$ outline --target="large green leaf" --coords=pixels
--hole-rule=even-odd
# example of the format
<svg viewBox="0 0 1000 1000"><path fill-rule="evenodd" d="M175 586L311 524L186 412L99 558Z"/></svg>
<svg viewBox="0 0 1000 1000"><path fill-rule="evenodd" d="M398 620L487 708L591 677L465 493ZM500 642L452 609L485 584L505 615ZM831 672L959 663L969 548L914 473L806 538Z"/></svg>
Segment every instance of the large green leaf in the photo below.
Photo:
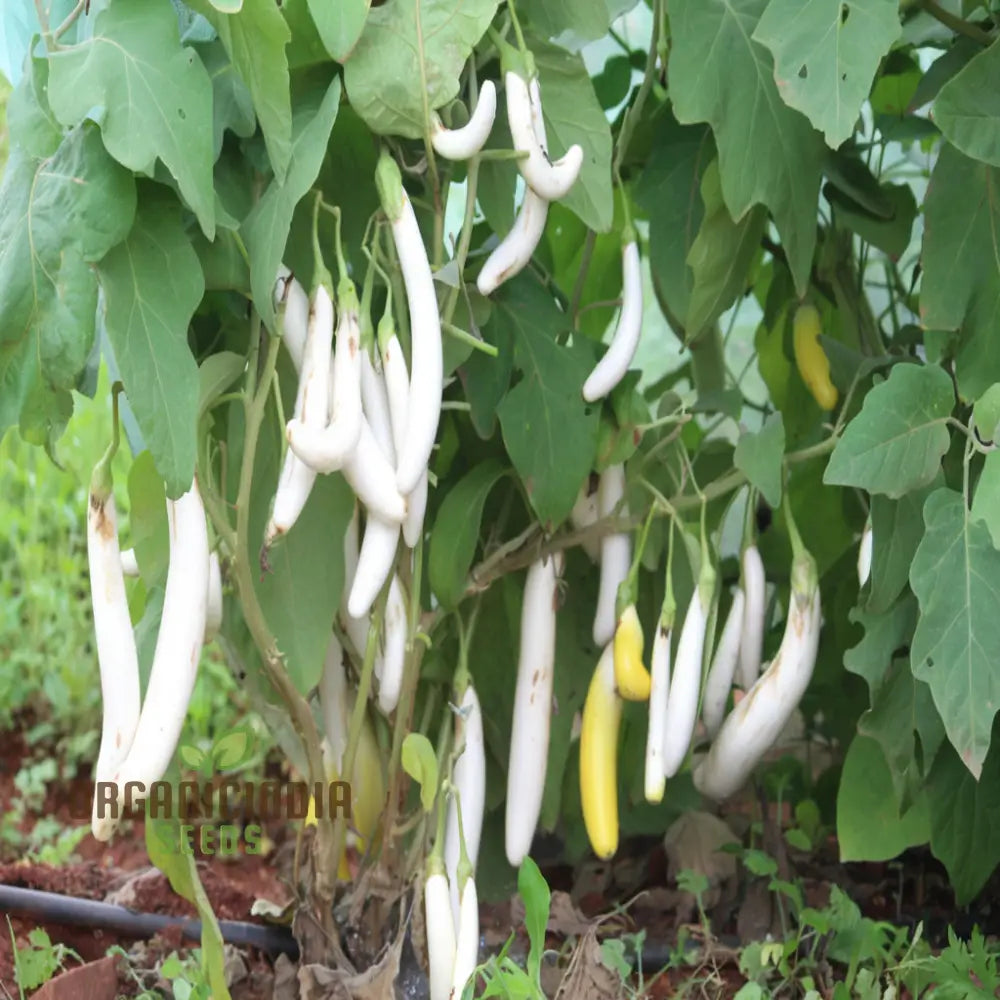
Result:
<svg viewBox="0 0 1000 1000"><path fill-rule="evenodd" d="M920 316L925 329L960 331L955 358L955 371L961 394L972 400L1000 378L1000 354L996 343L997 316L1000 311L1000 267L996 254L996 234L1000 229L1000 170L964 156L952 146L944 144L933 172L924 207L925 227L921 260L924 269L920 298Z"/></svg>
<svg viewBox="0 0 1000 1000"><path fill-rule="evenodd" d="M993 749L986 759L981 779L977 781L950 747L944 746L936 758L927 783L928 800L931 814L931 850L945 866L959 906L966 904L978 893L1000 861L1000 839L996 836L1000 825L1000 737L993 739Z"/></svg>
<svg viewBox="0 0 1000 1000"><path fill-rule="evenodd" d="M783 463L785 444L785 435L782 414L778 412L767 417L760 431L743 433L737 442L734 453L734 465L746 475L749 482L756 488L772 507L776 507L781 503Z"/></svg>
<svg viewBox="0 0 1000 1000"><path fill-rule="evenodd" d="M1000 167L1000 47L994 44L984 49L942 86L933 105L934 121L954 146L973 159Z"/></svg>
<svg viewBox="0 0 1000 1000"><path fill-rule="evenodd" d="M273 287L284 252L296 205L311 188L319 172L339 105L341 89L339 78L335 78L323 91L312 91L295 109L291 163L284 182L273 179L244 223L243 232L251 263L251 286L255 305L268 328L274 324Z"/></svg>
<svg viewBox="0 0 1000 1000"><path fill-rule="evenodd" d="M596 451L600 408L584 403L581 389L593 363L593 355L585 345L572 348L558 345L555 337L566 329L566 317L534 279L524 275L504 285L495 299L494 317L510 329L515 347L514 366L522 372L521 380L509 391L497 409L506 448L523 483L531 505L544 526L555 527L567 517L574 504L579 485L591 469Z"/></svg>
<svg viewBox="0 0 1000 1000"><path fill-rule="evenodd" d="M556 46L532 40L531 46L538 72L549 151L553 158L559 157L575 142L583 148L584 156L579 178L561 202L579 216L586 225L599 232L605 231L611 226L613 215L611 167L612 143L609 123L595 93L586 65L581 56L572 54Z"/></svg>
<svg viewBox="0 0 1000 1000"><path fill-rule="evenodd" d="M204 286L201 266L181 221L179 207L173 197L161 195L153 185L145 184L138 214L128 238L105 257L98 268L106 303L106 327L133 414L167 488L167 494L174 499L190 487L195 469L199 371L187 341L189 322L202 297Z"/></svg>
<svg viewBox="0 0 1000 1000"><path fill-rule="evenodd" d="M704 206L704 213L699 230L687 254L687 263L692 272L693 280L688 307L686 331L688 339L695 338L716 320L745 290L749 268L756 252L767 221L767 214L762 206L755 206L738 222L733 221L723 199L717 159L707 167L701 181L701 196Z"/></svg>
<svg viewBox="0 0 1000 1000"><path fill-rule="evenodd" d="M238 74L221 42L217 40L197 46L197 50L212 82L213 98L213 154L217 162L222 151L225 131L230 130L242 138L248 138L254 134L257 123L250 91Z"/></svg>
<svg viewBox="0 0 1000 1000"><path fill-rule="evenodd" d="M110 154L130 170L151 175L158 157L174 177L184 198L197 216L205 235L212 240L215 232L215 205L212 171L212 87L207 71L193 50L180 44L176 12L170 0L120 0L98 13L92 36L77 45L50 54L49 100L56 117L66 125L75 125L94 108L104 109L100 121L103 140Z"/></svg>
<svg viewBox="0 0 1000 1000"><path fill-rule="evenodd" d="M424 137L427 113L448 103L458 95L460 74L475 45L484 34L497 10L499 0L396 0L371 9L360 38L345 66L345 86L352 105L375 133L417 138Z"/></svg>
<svg viewBox="0 0 1000 1000"><path fill-rule="evenodd" d="M498 460L490 459L475 467L449 490L436 516L430 540L428 562L428 576L431 587L442 607L449 608L456 606L464 594L466 578L474 557L480 532L483 509L491 489L504 474L504 467Z"/></svg>
<svg viewBox="0 0 1000 1000"><path fill-rule="evenodd" d="M931 838L927 797L922 795L910 810L900 816L899 801L894 792L891 773L879 744L872 738L859 734L852 742L844 762L837 798L837 835L841 862L865 860L880 861L893 859L909 847L925 843Z"/></svg>
<svg viewBox="0 0 1000 1000"><path fill-rule="evenodd" d="M242 7L235 13L220 12L207 0L191 0L190 5L204 15L214 27L236 70L249 90L265 142L271 166L279 181L284 179L291 155L291 127L292 121L287 58L285 48L292 35L275 0L242 0Z"/></svg>
<svg viewBox="0 0 1000 1000"><path fill-rule="evenodd" d="M318 476L303 510L292 529L268 551L266 571L254 574L256 591L269 629L273 634L293 683L305 696L319 681L332 625L344 585L343 538L354 509L354 496L340 474ZM260 439L254 467L249 531L251 551L256 552L263 536L280 471L281 443L275 409L270 406ZM242 438L242 422L231 419L231 434ZM285 393L285 414L289 413L294 392Z"/></svg>
<svg viewBox="0 0 1000 1000"><path fill-rule="evenodd" d="M924 533L923 504L932 490L943 484L943 477L939 472L928 486L905 494L896 501L878 494L871 497L871 517L873 533L873 546L870 591L865 610L875 614L888 610L907 584L913 556Z"/></svg>
<svg viewBox="0 0 1000 1000"><path fill-rule="evenodd" d="M350 56L362 33L368 14L371 0L338 0L332 3L327 0L308 0L308 7L325 48L336 61L343 62Z"/></svg>
<svg viewBox="0 0 1000 1000"><path fill-rule="evenodd" d="M911 654L914 676L929 683L949 739L970 771L978 779L990 744L992 723L1000 703L1000 676L996 669L996 652L1000 647L1000 552L994 547L986 524L971 518L961 493L943 488L929 495L924 508L925 535L917 549L910 573L910 584L920 603L921 614L912 641Z"/></svg>
<svg viewBox="0 0 1000 1000"><path fill-rule="evenodd" d="M937 366L902 364L894 367L886 381L874 387L866 396L861 412L849 423L832 454L823 481L828 484L852 486L896 498L930 483L940 468L940 463L950 444L947 422L954 403L952 383L946 372Z"/></svg>
<svg viewBox="0 0 1000 1000"><path fill-rule="evenodd" d="M922 758L929 768L945 736L944 728L927 684L914 679L907 659L903 657L895 659L872 702L872 707L858 720L858 732L876 740L881 747L891 774L896 801L905 809L922 782L923 772L915 752L915 735L919 735Z"/></svg>
<svg viewBox="0 0 1000 1000"><path fill-rule="evenodd" d="M679 325L686 329L689 304L694 277L687 260L690 249L701 227L705 207L700 192L702 177L709 163L714 162L715 148L710 130L703 126L682 127L664 110L664 118L657 125L651 153L642 173L636 192L637 200L649 216L649 264L651 276L659 299Z"/></svg>
<svg viewBox="0 0 1000 1000"><path fill-rule="evenodd" d="M767 46L775 58L774 76L779 91L787 104L805 114L817 129L823 132L829 146L836 148L852 134L880 63L901 32L897 0L770 0L753 35L754 40Z"/></svg>
<svg viewBox="0 0 1000 1000"><path fill-rule="evenodd" d="M134 216L136 198L133 178L107 155L96 127L88 123L70 132L50 158L38 161L16 152L8 163L0 193L0 431L20 421L23 433L36 443L48 443L72 405L68 392L85 366L94 341L97 284L92 264L126 236Z"/></svg>
<svg viewBox="0 0 1000 1000"><path fill-rule="evenodd" d="M708 122L713 128L719 153L723 193L732 217L739 221L754 204L764 204L773 214L799 294L806 291L816 238L816 214L824 142L805 117L788 107L782 100L773 79L771 54L751 37L768 0L675 0L670 7L672 45L669 63L669 88L677 117L682 123Z"/></svg>
<svg viewBox="0 0 1000 1000"><path fill-rule="evenodd" d="M869 687L870 695L873 702L896 653L910 642L917 619L917 604L912 595L906 594L889 611L879 614L873 614L857 609L851 611L849 617L851 621L861 624L865 630L864 638L853 647L844 652L843 661L845 669L864 678Z"/></svg>

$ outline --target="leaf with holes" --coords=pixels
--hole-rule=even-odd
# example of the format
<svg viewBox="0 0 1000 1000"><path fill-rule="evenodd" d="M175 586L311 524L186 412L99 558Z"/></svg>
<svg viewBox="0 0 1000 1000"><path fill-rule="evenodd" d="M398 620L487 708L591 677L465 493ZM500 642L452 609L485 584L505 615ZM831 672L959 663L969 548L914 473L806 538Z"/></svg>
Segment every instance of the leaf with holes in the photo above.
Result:
<svg viewBox="0 0 1000 1000"><path fill-rule="evenodd" d="M901 33L897 0L770 0L753 34L754 40L768 47L774 56L774 76L778 89L786 103L806 115L817 129L823 132L829 146L836 148L852 134L880 63Z"/></svg>

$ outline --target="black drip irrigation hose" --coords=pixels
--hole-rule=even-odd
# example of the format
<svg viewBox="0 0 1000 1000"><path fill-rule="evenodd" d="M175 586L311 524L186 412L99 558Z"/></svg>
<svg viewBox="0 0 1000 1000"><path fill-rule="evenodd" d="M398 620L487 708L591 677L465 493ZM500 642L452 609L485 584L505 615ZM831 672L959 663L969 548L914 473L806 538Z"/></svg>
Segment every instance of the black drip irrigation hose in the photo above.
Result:
<svg viewBox="0 0 1000 1000"><path fill-rule="evenodd" d="M201 940L201 922L195 919L134 911L119 905L67 896L43 891L0 885L0 914L25 917L38 921L68 926L94 928L112 931L130 939L148 938L165 929L178 927L183 937L197 941ZM299 957L298 945L287 928L260 925L237 921L219 920L218 924L224 942L253 948L271 955L284 954L295 960Z"/></svg>

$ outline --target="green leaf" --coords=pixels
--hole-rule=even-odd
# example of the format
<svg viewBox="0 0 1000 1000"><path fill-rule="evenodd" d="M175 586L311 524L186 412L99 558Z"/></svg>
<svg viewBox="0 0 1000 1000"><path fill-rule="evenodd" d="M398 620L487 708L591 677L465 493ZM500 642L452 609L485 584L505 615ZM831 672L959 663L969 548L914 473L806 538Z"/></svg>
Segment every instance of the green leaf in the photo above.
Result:
<svg viewBox="0 0 1000 1000"><path fill-rule="evenodd" d="M205 413L245 370L247 361L244 356L230 351L221 351L206 358L199 367L199 395L198 410L199 416Z"/></svg>
<svg viewBox="0 0 1000 1000"><path fill-rule="evenodd" d="M986 455L981 473L975 489L971 510L971 518L985 523L989 531L995 548L1000 549L1000 451L993 451Z"/></svg>
<svg viewBox="0 0 1000 1000"><path fill-rule="evenodd" d="M52 156L58 148L63 137L63 130L54 116L48 103L47 92L49 71L47 58L31 57L29 69L9 98L7 108L7 123L12 143L26 152L32 157L40 159Z"/></svg>
<svg viewBox="0 0 1000 1000"><path fill-rule="evenodd" d="M758 248L767 220L767 212L757 205L738 222L733 221L723 200L718 160L714 160L706 169L701 181L701 196L705 209L700 227L688 253L686 262L692 271L693 278L686 323L686 333L689 340L696 337L716 320L745 290L749 268Z"/></svg>
<svg viewBox="0 0 1000 1000"><path fill-rule="evenodd" d="M996 317L1000 304L1000 272L995 257L995 235L1000 229L1000 171L960 154L954 147L944 144L932 174L924 207L925 221L921 260L924 269L920 297L920 318L925 329L949 331L961 330L955 357L955 373L962 396L974 400L1000 378L1000 356L995 343Z"/></svg>
<svg viewBox="0 0 1000 1000"><path fill-rule="evenodd" d="M280 181L284 180L291 156L292 140L291 131L292 121L287 58L285 48L292 35L275 0L243 0L239 12L229 13L223 10L214 10L210 0L190 0L190 6L202 13L214 27L236 70L249 90L275 176ZM337 8L347 5L341 2L329 6Z"/></svg>
<svg viewBox="0 0 1000 1000"><path fill-rule="evenodd" d="M990 45L982 50L942 87L933 105L933 119L949 141L960 151L973 159L1000 167L1000 46Z"/></svg>
<svg viewBox="0 0 1000 1000"><path fill-rule="evenodd" d="M151 862L168 877L171 886L176 893L194 905L201 923L201 962L203 974L215 1000L230 1000L230 994L226 984L223 938L211 905L200 880L194 855L183 850L180 838L180 825L177 819L170 820L155 818L147 814L145 821L146 848Z"/></svg>
<svg viewBox="0 0 1000 1000"><path fill-rule="evenodd" d="M0 431L17 422L42 429L41 440L51 439L53 427L64 422L66 406L72 407L69 390L85 367L94 342L97 283L92 265L128 234L135 211L134 179L106 154L95 126L87 124L69 133L51 158L37 161L16 152L7 165L0 193L0 386Z"/></svg>
<svg viewBox="0 0 1000 1000"><path fill-rule="evenodd" d="M880 249L897 261L902 256L910 242L913 224L917 213L917 207L912 188L906 184L883 184L880 189L890 206L890 215L888 219L879 218L865 211L835 190L826 194L835 210L837 222L846 226L867 242Z"/></svg>
<svg viewBox="0 0 1000 1000"><path fill-rule="evenodd" d="M898 658L893 663L872 701L872 707L858 720L858 732L876 740L881 748L891 776L896 800L905 812L915 791L921 786L923 775L915 753L915 734L919 735L922 757L929 767L946 735L927 684L914 679L907 658Z"/></svg>
<svg viewBox="0 0 1000 1000"><path fill-rule="evenodd" d="M608 231L614 215L611 169L612 142L609 122L596 96L588 70L581 56L572 54L556 46L532 40L530 44L538 72L549 151L553 159L560 157L573 143L578 143L584 151L583 165L577 180L561 203L576 213L587 226L599 232Z"/></svg>
<svg viewBox="0 0 1000 1000"><path fill-rule="evenodd" d="M734 455L734 465L745 474L752 485L757 488L770 505L775 508L780 504L782 493L782 467L785 445L785 437L783 420L780 412L768 416L760 431L743 433L736 444Z"/></svg>
<svg viewBox="0 0 1000 1000"><path fill-rule="evenodd" d="M515 365L522 373L522 379L509 391L497 409L505 445L523 483L532 507L544 526L555 527L567 517L574 503L579 485L591 468L596 451L600 408L584 403L581 388L592 367L593 355L583 344L571 349L559 345L555 337L566 328L566 318L541 286L526 275L505 284L495 297L494 315L511 330L515 346Z"/></svg>
<svg viewBox="0 0 1000 1000"><path fill-rule="evenodd" d="M985 523L970 518L961 493L942 488L929 495L924 508L925 534L917 550L910 572L910 584L920 603L921 614L912 640L911 653L914 676L929 683L949 739L970 771L978 779L990 744L991 727L1000 701L1000 674L996 671L995 654L1000 645L1000 616L996 613L1000 595L1000 552L995 548Z"/></svg>
<svg viewBox="0 0 1000 1000"><path fill-rule="evenodd" d="M432 810L438 789L438 771L436 754L430 741L422 733L410 732L404 739L401 751L401 763L404 770L420 787L420 796L423 809L428 813Z"/></svg>
<svg viewBox="0 0 1000 1000"><path fill-rule="evenodd" d="M879 494L871 497L871 516L873 532L873 552L870 590L865 610L875 614L888 610L907 584L914 554L924 532L923 505L930 492L943 484L943 476L939 472L928 486L909 492L895 501Z"/></svg>
<svg viewBox="0 0 1000 1000"><path fill-rule="evenodd" d="M151 453L147 450L140 453L133 461L129 470L128 485L129 507L129 530L132 543L135 549L142 579L148 589L165 584L169 561L169 538L163 478L158 473Z"/></svg>
<svg viewBox="0 0 1000 1000"><path fill-rule="evenodd" d="M245 762L253 754L253 737L250 729L245 727L229 732L216 741L213 747L213 754L217 767L223 770L230 770Z"/></svg>
<svg viewBox="0 0 1000 1000"><path fill-rule="evenodd" d="M207 238L215 238L215 204L212 173L212 87L206 70L193 50L180 44L176 12L170 0L120 0L97 13L92 36L78 44L50 55L49 99L55 116L65 125L75 125L96 106L102 108L101 133L108 152L123 165L136 172L152 175L158 157L177 181L182 195L195 213Z"/></svg>
<svg viewBox="0 0 1000 1000"><path fill-rule="evenodd" d="M106 326L131 408L166 486L168 497L177 498L190 487L195 470L198 393L198 369L187 342L188 325L204 291L201 267L186 233L175 200L146 184L141 205L129 237L106 256L98 268L106 303Z"/></svg>
<svg viewBox="0 0 1000 1000"><path fill-rule="evenodd" d="M805 294L816 240L816 211L824 142L805 117L788 107L782 100L773 79L771 54L751 37L768 0L680 0L670 5L671 55L669 62L669 88L678 120L684 123L708 122L712 126L719 154L723 193L732 218L740 220L754 204L764 204L772 212L798 292Z"/></svg>
<svg viewBox="0 0 1000 1000"><path fill-rule="evenodd" d="M311 91L307 98L295 108L292 129L292 154L289 169L284 181L272 180L243 225L243 233L251 263L251 285L254 301L264 323L273 330L275 320L272 295L278 269L282 261L295 207L311 188L319 172L339 105L341 88L339 78L335 78L322 92Z"/></svg>
<svg viewBox="0 0 1000 1000"><path fill-rule="evenodd" d="M476 43L480 40L496 13L499 0L424 0L420 2L397 2L380 5L370 11L361 36L344 68L344 82L351 104L374 132L416 139L424 136L426 111L442 107L456 97L459 91L459 77Z"/></svg>
<svg viewBox="0 0 1000 1000"><path fill-rule="evenodd" d="M767 46L774 56L774 77L781 96L788 105L805 114L817 129L823 132L829 146L836 148L852 135L880 63L901 33L897 0L776 0L770 0L753 35L755 41Z"/></svg>
<svg viewBox="0 0 1000 1000"><path fill-rule="evenodd" d="M687 261L691 246L701 227L705 207L699 189L704 173L716 155L711 131L704 126L682 127L663 111L664 119L658 122L651 153L641 176L636 193L637 201L649 215L649 264L652 280L658 297L680 327L685 329L694 277Z"/></svg>
<svg viewBox="0 0 1000 1000"><path fill-rule="evenodd" d="M952 383L946 372L937 366L902 364L894 366L886 381L874 387L865 398L862 410L847 426L832 454L824 476L825 484L852 486L896 498L930 483L940 468L940 463L950 444L947 422L954 403Z"/></svg>
<svg viewBox="0 0 1000 1000"><path fill-rule="evenodd" d="M995 835L1000 823L1000 738L994 738L992 751L986 758L981 778L977 781L953 750L946 744L936 757L927 782L927 790L931 816L931 850L945 866L959 906L965 905L980 891L1000 860L1000 839Z"/></svg>
<svg viewBox="0 0 1000 1000"><path fill-rule="evenodd" d="M844 652L843 659L845 669L862 677L868 684L871 698L873 702L897 651L909 644L917 619L917 605L912 595L906 593L889 611L876 615L860 609L853 609L849 615L850 621L861 624L865 630L864 637L858 644Z"/></svg>
<svg viewBox="0 0 1000 1000"><path fill-rule="evenodd" d="M490 459L478 465L449 490L436 516L429 544L428 575L431 587L441 605L445 608L455 607L463 597L466 579L474 557L479 536L484 505L493 487L506 474L503 466L497 459Z"/></svg>
<svg viewBox="0 0 1000 1000"><path fill-rule="evenodd" d="M927 842L931 836L927 796L922 795L910 809L901 816L889 769L879 744L870 737L858 734L851 743L844 761L837 798L837 833L841 862L856 861L881 861L893 859L907 848Z"/></svg>
<svg viewBox="0 0 1000 1000"><path fill-rule="evenodd" d="M257 122L250 91L238 74L221 42L217 39L195 47L210 77L213 94L213 155L217 162L222 151L225 131L228 129L241 138L250 138L256 130Z"/></svg>
<svg viewBox="0 0 1000 1000"><path fill-rule="evenodd" d="M293 684L305 695L319 682L331 628L343 590L344 572L342 545L329 545L330 538L342 538L353 512L354 496L340 474L317 477L308 500L293 529L267 553L268 572L255 575L255 589L269 628L274 635ZM254 466L249 534L254 549L262 540L280 471L281 447L275 410L271 404L266 415ZM230 409L230 453L238 453L242 436L242 421L234 420ZM292 393L286 394L285 413L290 412Z"/></svg>
<svg viewBox="0 0 1000 1000"><path fill-rule="evenodd" d="M185 744L180 744L178 751L181 760L191 769L198 770L205 761L207 756L203 751L196 747Z"/></svg>
<svg viewBox="0 0 1000 1000"><path fill-rule="evenodd" d="M535 33L542 37L553 39L566 33L580 41L595 41L605 35L613 18L607 0L520 0L517 6L518 13L529 20Z"/></svg>
<svg viewBox="0 0 1000 1000"><path fill-rule="evenodd" d="M1000 383L993 383L974 404L973 413L976 431L984 442L991 442L997 437L997 433L1000 428Z"/></svg>
<svg viewBox="0 0 1000 1000"><path fill-rule="evenodd" d="M327 0L308 0L308 7L325 48L335 61L343 63L348 59L361 36L369 11L371 0L338 0L332 3Z"/></svg>
<svg viewBox="0 0 1000 1000"><path fill-rule="evenodd" d="M518 892L525 906L525 925L528 932L530 947L527 963L527 971L536 984L540 983L540 974L542 957L545 950L545 933L549 915L551 896L550 890L536 863L528 856L522 861L518 873Z"/></svg>

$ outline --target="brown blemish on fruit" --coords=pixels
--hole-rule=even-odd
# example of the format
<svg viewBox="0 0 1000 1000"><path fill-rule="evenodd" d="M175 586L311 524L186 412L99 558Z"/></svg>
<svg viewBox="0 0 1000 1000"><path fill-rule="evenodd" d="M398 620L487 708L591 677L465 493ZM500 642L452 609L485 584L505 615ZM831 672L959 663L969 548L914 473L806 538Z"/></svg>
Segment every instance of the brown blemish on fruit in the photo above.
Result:
<svg viewBox="0 0 1000 1000"><path fill-rule="evenodd" d="M358 349L358 340L353 336L349 336L348 341L348 347L350 355L352 359L356 356Z"/></svg>
<svg viewBox="0 0 1000 1000"><path fill-rule="evenodd" d="M114 519L108 516L107 505L109 498L102 499L92 494L90 498L90 505L94 513L94 522L96 530L101 539L107 541L116 536L116 525Z"/></svg>

